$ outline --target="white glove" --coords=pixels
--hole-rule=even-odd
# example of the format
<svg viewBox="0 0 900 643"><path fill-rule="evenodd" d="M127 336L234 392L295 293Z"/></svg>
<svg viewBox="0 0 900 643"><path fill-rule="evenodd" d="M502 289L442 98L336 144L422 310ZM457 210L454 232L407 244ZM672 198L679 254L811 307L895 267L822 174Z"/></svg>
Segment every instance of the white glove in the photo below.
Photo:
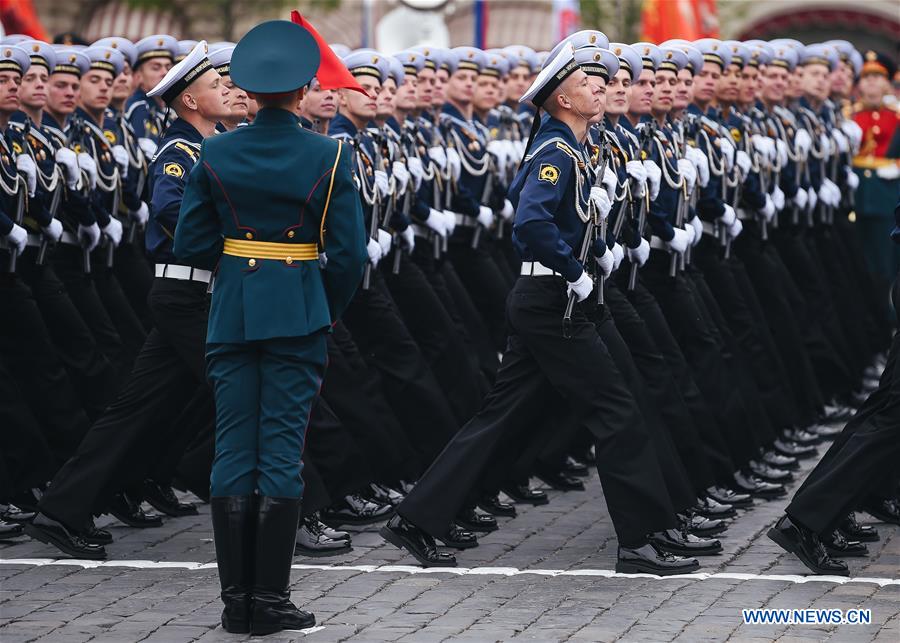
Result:
<svg viewBox="0 0 900 643"><path fill-rule="evenodd" d="M697 177L700 187L706 187L709 182L710 176L708 159L706 154L698 148L688 145L686 148L686 157L693 162L697 173Z"/></svg>
<svg viewBox="0 0 900 643"><path fill-rule="evenodd" d="M796 153L803 159L805 159L811 147L812 140L808 131L801 128L796 131L794 139L794 148Z"/></svg>
<svg viewBox="0 0 900 643"><path fill-rule="evenodd" d="M42 227L43 234L51 243L57 243L61 238L63 231L63 227L60 221L54 218L47 226Z"/></svg>
<svg viewBox="0 0 900 643"><path fill-rule="evenodd" d="M688 246L692 246L695 245L695 240L696 232L695 228L691 225L688 224L684 226L683 230L687 233L688 237Z"/></svg>
<svg viewBox="0 0 900 643"><path fill-rule="evenodd" d="M576 296L576 300L580 302L587 298L593 290L594 284L592 280L585 270L582 274L575 282L567 282L567 296L574 292Z"/></svg>
<svg viewBox="0 0 900 643"><path fill-rule="evenodd" d="M450 170L451 177L453 181L458 181L461 175L461 161L459 155L455 149L451 147L446 149L447 163Z"/></svg>
<svg viewBox="0 0 900 643"><path fill-rule="evenodd" d="M637 248L627 248L627 255L632 263L634 263L641 267L645 264L649 257L650 253L650 247L649 242L645 239L641 237L640 244Z"/></svg>
<svg viewBox="0 0 900 643"><path fill-rule="evenodd" d="M123 179L127 177L129 165L129 156L127 150L121 145L112 146L112 154L119 168L120 174Z"/></svg>
<svg viewBox="0 0 900 643"><path fill-rule="evenodd" d="M751 140L754 148L761 158L770 163L774 161L776 157L775 143L771 138L757 134L751 135Z"/></svg>
<svg viewBox="0 0 900 643"><path fill-rule="evenodd" d="M27 231L22 227L17 224L13 223L13 226L9 233L5 237L9 246L15 248L17 256L22 254L27 244Z"/></svg>
<svg viewBox="0 0 900 643"><path fill-rule="evenodd" d="M694 231L694 237L692 245L696 246L701 241L703 233L703 226L702 221L699 216L695 216L688 222Z"/></svg>
<svg viewBox="0 0 900 643"><path fill-rule="evenodd" d="M613 245L612 251L614 262L613 267L613 271L618 270L625 255L624 248L621 244L617 242Z"/></svg>
<svg viewBox="0 0 900 643"><path fill-rule="evenodd" d="M512 219L515 213L512 205L509 199L504 199L503 209L500 211L500 215L504 220L508 221Z"/></svg>
<svg viewBox="0 0 900 643"><path fill-rule="evenodd" d="M94 250L99 245L100 239L100 231L99 226L95 223L93 223L89 226L78 225L77 234L81 246L90 252Z"/></svg>
<svg viewBox="0 0 900 643"><path fill-rule="evenodd" d="M742 150L738 150L736 153L736 163L742 176L746 178L749 174L752 164L752 162L748 154Z"/></svg>
<svg viewBox="0 0 900 643"><path fill-rule="evenodd" d="M88 175L89 189L91 190L95 189L97 181L97 167L95 161L89 154L83 152L77 154L77 157L79 168Z"/></svg>
<svg viewBox="0 0 900 643"><path fill-rule="evenodd" d="M837 185L832 181L827 178L823 180L822 189L826 190L828 194L828 199L827 204L836 207L839 205L841 198L841 192Z"/></svg>
<svg viewBox="0 0 900 643"><path fill-rule="evenodd" d="M850 148L848 139L840 129L836 128L832 130L831 135L837 150L842 153L849 153Z"/></svg>
<svg viewBox="0 0 900 643"><path fill-rule="evenodd" d="M55 160L63 167L67 185L72 190L77 188L79 178L80 177L76 154L71 150L67 148L59 148L55 155Z"/></svg>
<svg viewBox="0 0 900 643"><path fill-rule="evenodd" d="M808 194L808 209L811 211L815 209L818 199L817 194L814 188L810 187L807 192Z"/></svg>
<svg viewBox="0 0 900 643"><path fill-rule="evenodd" d="M608 277L611 274L615 267L615 260L614 253L608 248L604 241L604 252L602 256L595 258L599 267L600 275L604 277Z"/></svg>
<svg viewBox="0 0 900 643"><path fill-rule="evenodd" d="M844 120L841 125L841 129L847 137L854 152L859 148L863 134L861 127L854 120Z"/></svg>
<svg viewBox="0 0 900 643"><path fill-rule="evenodd" d="M25 176L26 183L29 197L34 197L37 183L37 169L33 159L28 154L20 154L16 159L16 164L17 170Z"/></svg>
<svg viewBox="0 0 900 643"><path fill-rule="evenodd" d="M424 167L420 159L414 156L412 156L407 158L407 167L410 175L412 176L415 190L418 190L421 186L424 176Z"/></svg>
<svg viewBox="0 0 900 643"><path fill-rule="evenodd" d="M392 239L391 234L387 231L383 229L379 228L377 234L377 240L380 246L382 251L382 256L386 256L389 252L391 248L392 244Z"/></svg>
<svg viewBox="0 0 900 643"><path fill-rule="evenodd" d="M502 142L506 150L507 157L510 164L514 165L519 163L521 159L521 155L519 152L519 148L515 145L513 141L509 140L503 140Z"/></svg>
<svg viewBox="0 0 900 643"><path fill-rule="evenodd" d="M436 233L442 238L447 236L447 227L446 218L443 212L430 208L429 215L425 221L425 225Z"/></svg>
<svg viewBox="0 0 900 643"><path fill-rule="evenodd" d="M765 203L764 207L760 210L761 214L765 217L766 221L771 221L773 218L776 211L776 208L773 197L766 193L765 198Z"/></svg>
<svg viewBox="0 0 900 643"><path fill-rule="evenodd" d="M776 211L782 211L785 206L785 195L779 186L776 185L773 190L771 197Z"/></svg>
<svg viewBox="0 0 900 643"><path fill-rule="evenodd" d="M142 227L147 223L149 216L149 211L148 207L146 203L142 201L138 209L130 212L130 215L136 224Z"/></svg>
<svg viewBox="0 0 900 643"><path fill-rule="evenodd" d="M456 215L454 212L447 210L442 210L443 214L445 218L445 228L448 235L452 235L455 229L456 225Z"/></svg>
<svg viewBox="0 0 900 643"><path fill-rule="evenodd" d="M618 183L618 178L616 173L607 165L604 171L604 175L600 181L606 190L608 196L611 202L615 198L615 194Z"/></svg>
<svg viewBox="0 0 900 643"><path fill-rule="evenodd" d="M743 227L741 220L737 219L727 229L728 235L732 240L736 238L741 234Z"/></svg>
<svg viewBox="0 0 900 643"><path fill-rule="evenodd" d="M819 200L826 206L833 205L832 200L832 194L830 188L827 183L827 179L824 179L821 184L817 195Z"/></svg>
<svg viewBox="0 0 900 643"><path fill-rule="evenodd" d="M647 171L642 162L640 161L628 161L625 166L626 172L630 178L634 180L637 184L637 188L635 196L642 196L646 188L647 180Z"/></svg>
<svg viewBox="0 0 900 643"><path fill-rule="evenodd" d="M413 230L410 225L400 233L401 241L402 245L406 248L411 252L413 251L415 244L415 235Z"/></svg>
<svg viewBox="0 0 900 643"><path fill-rule="evenodd" d="M382 199L387 198L390 194L389 179L387 173L383 170L375 170L373 174L374 178L374 186L376 190L380 195Z"/></svg>
<svg viewBox="0 0 900 643"><path fill-rule="evenodd" d="M410 174L405 164L400 161L394 161L391 167L393 176L396 182L396 185L399 190L399 194L405 192L409 184Z"/></svg>
<svg viewBox="0 0 900 643"><path fill-rule="evenodd" d="M118 247L121 241L123 233L123 227L120 221L114 217L110 217L109 223L101 229L104 234L108 236L114 247Z"/></svg>
<svg viewBox="0 0 900 643"><path fill-rule="evenodd" d="M734 167L735 147L731 140L723 137L717 138L720 151L725 162L726 169L730 171Z"/></svg>
<svg viewBox="0 0 900 643"><path fill-rule="evenodd" d="M646 170L650 193L650 200L654 202L657 198L660 190L660 185L662 174L661 170L657 164L651 160L644 160L643 165Z"/></svg>
<svg viewBox="0 0 900 643"><path fill-rule="evenodd" d="M507 148L503 141L493 140L487 143L487 151L496 157L496 164L498 168L505 168L508 162L508 157Z"/></svg>
<svg viewBox="0 0 900 643"><path fill-rule="evenodd" d="M367 251L369 260L373 267L377 267L378 263L382 256L382 249L380 244L375 239L370 239L367 243Z"/></svg>
<svg viewBox="0 0 900 643"><path fill-rule="evenodd" d="M678 159L677 165L679 172L686 182L687 193L689 194L693 191L697 178L697 171L693 162L687 158Z"/></svg>
<svg viewBox="0 0 900 643"><path fill-rule="evenodd" d="M479 212L477 216L477 220L479 224L486 228L490 228L494 224L495 217L491 209L487 206L481 205L479 208Z"/></svg>
<svg viewBox="0 0 900 643"><path fill-rule="evenodd" d="M592 186L590 190L590 199L597 211L600 221L606 220L611 209L612 203L606 190L604 187L596 186Z"/></svg>
<svg viewBox="0 0 900 643"><path fill-rule="evenodd" d="M672 239L666 242L667 246L673 251L679 254L683 253L687 248L689 244L689 233L682 229L678 228L674 228L674 235Z"/></svg>
<svg viewBox="0 0 900 643"><path fill-rule="evenodd" d="M152 160L156 153L158 147L156 143L152 140L147 138L138 138L138 145L149 163L151 159Z"/></svg>
<svg viewBox="0 0 900 643"><path fill-rule="evenodd" d="M833 149L832 143L827 133L823 132L819 136L819 144L823 154L826 156L831 156L834 150Z"/></svg>
<svg viewBox="0 0 900 643"><path fill-rule="evenodd" d="M806 206L808 202L808 193L804 188L799 188L793 199L794 203L800 211L805 210Z"/></svg>
<svg viewBox="0 0 900 643"><path fill-rule="evenodd" d="M845 166L845 181L847 186L850 190L854 190L858 188L859 184L859 177L853 170L850 166Z"/></svg>
<svg viewBox="0 0 900 643"><path fill-rule="evenodd" d="M880 178L886 180L893 180L900 177L900 166L896 163L892 163L883 166L876 169L876 175Z"/></svg>
<svg viewBox="0 0 900 643"><path fill-rule="evenodd" d="M786 143L780 139L775 140L776 150L776 157L779 167L784 167L787 163L789 159L788 156L788 147Z"/></svg>
<svg viewBox="0 0 900 643"><path fill-rule="evenodd" d="M442 171L446 168L447 158L444 148L439 146L434 146L428 149L428 156L438 167Z"/></svg>
<svg viewBox="0 0 900 643"><path fill-rule="evenodd" d="M726 226L730 226L736 219L736 214L732 206L726 203L724 206L724 213L721 215L720 220L721 223Z"/></svg>
<svg viewBox="0 0 900 643"><path fill-rule="evenodd" d="M522 140L513 142L515 147L516 147L518 158L521 159L524 157L526 149L526 141Z"/></svg>

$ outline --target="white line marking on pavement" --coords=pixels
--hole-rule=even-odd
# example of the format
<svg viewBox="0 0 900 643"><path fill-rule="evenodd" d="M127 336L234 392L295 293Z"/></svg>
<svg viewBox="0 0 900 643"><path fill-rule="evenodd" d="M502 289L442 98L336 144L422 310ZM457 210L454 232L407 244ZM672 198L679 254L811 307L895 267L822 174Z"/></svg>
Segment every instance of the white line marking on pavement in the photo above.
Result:
<svg viewBox="0 0 900 643"><path fill-rule="evenodd" d="M689 580L700 581L714 579L728 579L754 581L767 580L801 584L809 582L824 582L840 584L855 583L876 584L880 586L900 585L900 579L865 577L815 576L733 573L729 572L711 573L698 573L668 576L659 576L648 574L629 574L600 569L579 569L565 570L543 569L520 569L511 567L433 568L399 565L328 565L294 564L291 569L337 572L428 574L444 573L456 575L496 575L509 576L526 575L561 576L591 576L611 578L647 578L657 580ZM177 568L189 570L216 569L216 563L136 560L119 560L101 561L70 559L31 558L27 559L0 559L0 565L63 566L76 566L88 569L104 567L123 567L141 569L170 569Z"/></svg>

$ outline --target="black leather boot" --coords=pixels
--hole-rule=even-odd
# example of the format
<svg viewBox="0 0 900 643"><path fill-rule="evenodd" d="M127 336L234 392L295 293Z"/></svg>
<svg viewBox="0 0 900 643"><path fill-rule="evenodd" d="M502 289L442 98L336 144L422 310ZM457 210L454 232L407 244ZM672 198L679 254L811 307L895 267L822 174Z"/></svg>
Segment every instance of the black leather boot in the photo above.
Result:
<svg viewBox="0 0 900 643"><path fill-rule="evenodd" d="M268 634L287 629L305 629L315 625L315 616L299 609L290 602L290 569L294 554L296 534L300 516L300 500L296 498L283 498L260 496L257 517L255 543L255 572L252 594L251 634L255 636Z"/></svg>
<svg viewBox="0 0 900 643"><path fill-rule="evenodd" d="M221 587L221 597L224 607L221 618L222 626L229 633L250 633L251 591L253 582L254 562L253 558L256 523L256 495L246 496L232 496L212 497L210 502L217 564Z"/></svg>

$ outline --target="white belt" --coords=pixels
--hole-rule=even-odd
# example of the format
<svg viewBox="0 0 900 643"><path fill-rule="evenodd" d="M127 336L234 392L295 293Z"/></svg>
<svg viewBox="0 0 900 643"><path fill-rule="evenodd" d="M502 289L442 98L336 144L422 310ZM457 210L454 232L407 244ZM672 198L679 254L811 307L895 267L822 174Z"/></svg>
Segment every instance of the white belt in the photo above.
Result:
<svg viewBox="0 0 900 643"><path fill-rule="evenodd" d="M538 262L522 262L520 271L520 275L525 276L556 276L561 277L562 275Z"/></svg>
<svg viewBox="0 0 900 643"><path fill-rule="evenodd" d="M464 214L454 213L456 224L457 226L466 227L476 227L477 223L474 218Z"/></svg>
<svg viewBox="0 0 900 643"><path fill-rule="evenodd" d="M62 243L68 245L80 246L81 244L76 234L68 231L63 231L60 241Z"/></svg>
<svg viewBox="0 0 900 643"><path fill-rule="evenodd" d="M38 234L30 233L27 236L27 246L32 247L39 247L42 243L42 235Z"/></svg>
<svg viewBox="0 0 900 643"><path fill-rule="evenodd" d="M160 278L195 281L209 284L212 273L209 271L176 264L155 264L155 277Z"/></svg>
<svg viewBox="0 0 900 643"><path fill-rule="evenodd" d="M667 243L658 236L651 236L649 244L651 249L666 251L670 249Z"/></svg>

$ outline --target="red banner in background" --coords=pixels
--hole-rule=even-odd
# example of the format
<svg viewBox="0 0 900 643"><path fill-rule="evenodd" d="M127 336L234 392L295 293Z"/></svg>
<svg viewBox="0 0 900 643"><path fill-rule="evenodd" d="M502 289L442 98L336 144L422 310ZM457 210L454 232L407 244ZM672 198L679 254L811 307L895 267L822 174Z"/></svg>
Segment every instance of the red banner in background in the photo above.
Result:
<svg viewBox="0 0 900 643"><path fill-rule="evenodd" d="M39 40L47 41L47 35L36 13L31 0L0 0L0 18L5 34L23 34Z"/></svg>
<svg viewBox="0 0 900 643"><path fill-rule="evenodd" d="M718 36L718 26L716 0L644 0L642 12L642 40L649 42L658 43L675 38L694 40L701 38Z"/></svg>

